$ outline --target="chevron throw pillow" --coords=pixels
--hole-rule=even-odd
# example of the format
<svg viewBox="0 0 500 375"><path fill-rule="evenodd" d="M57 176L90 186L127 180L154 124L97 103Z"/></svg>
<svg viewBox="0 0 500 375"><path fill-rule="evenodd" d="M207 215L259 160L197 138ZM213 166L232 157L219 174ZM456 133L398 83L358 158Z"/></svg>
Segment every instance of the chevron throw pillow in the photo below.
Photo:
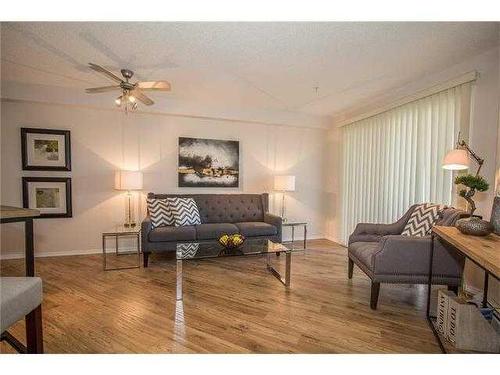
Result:
<svg viewBox="0 0 500 375"><path fill-rule="evenodd" d="M153 228L164 226L171 226L175 224L174 218L169 208L167 200L165 199L147 198L147 205Z"/></svg>
<svg viewBox="0 0 500 375"><path fill-rule="evenodd" d="M416 236L420 237L428 235L436 221L439 219L441 213L445 206L426 203L420 205L415 208L410 217L403 230L402 235L407 236Z"/></svg>
<svg viewBox="0 0 500 375"><path fill-rule="evenodd" d="M184 226L201 224L201 220L198 208L193 198L179 198L167 198L169 208L174 218L174 226Z"/></svg>

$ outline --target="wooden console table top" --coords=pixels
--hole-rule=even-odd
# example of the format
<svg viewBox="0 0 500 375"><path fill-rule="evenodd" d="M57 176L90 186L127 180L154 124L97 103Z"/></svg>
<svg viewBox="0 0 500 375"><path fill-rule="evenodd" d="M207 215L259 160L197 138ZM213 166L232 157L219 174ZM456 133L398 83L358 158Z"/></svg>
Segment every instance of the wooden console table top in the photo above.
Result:
<svg viewBox="0 0 500 375"><path fill-rule="evenodd" d="M498 278L500 277L500 236L493 234L483 237L474 236L462 234L457 228L445 226L434 226L432 230L436 235L442 238L447 242L454 246L458 250L481 266L493 275Z"/></svg>

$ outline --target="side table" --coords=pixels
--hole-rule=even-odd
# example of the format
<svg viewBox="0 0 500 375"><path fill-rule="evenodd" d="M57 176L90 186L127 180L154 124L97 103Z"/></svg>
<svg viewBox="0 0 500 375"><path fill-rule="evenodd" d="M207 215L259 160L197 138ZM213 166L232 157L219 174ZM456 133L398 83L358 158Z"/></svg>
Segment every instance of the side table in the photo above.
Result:
<svg viewBox="0 0 500 375"><path fill-rule="evenodd" d="M293 245L295 233L295 227L299 227L302 226L304 231L303 248L303 250L306 250L307 234L307 222L295 221L288 221L282 223L282 227L291 227L292 233L292 245Z"/></svg>
<svg viewBox="0 0 500 375"><path fill-rule="evenodd" d="M102 233L103 264L104 271L125 269L140 268L140 252L141 254L140 245L140 226L136 227L126 227L122 225L118 225L110 230ZM115 256L137 254L137 265L131 266L108 268L107 263L106 240L111 237L115 239ZM124 237L136 237L136 251L120 252L119 247L119 239Z"/></svg>

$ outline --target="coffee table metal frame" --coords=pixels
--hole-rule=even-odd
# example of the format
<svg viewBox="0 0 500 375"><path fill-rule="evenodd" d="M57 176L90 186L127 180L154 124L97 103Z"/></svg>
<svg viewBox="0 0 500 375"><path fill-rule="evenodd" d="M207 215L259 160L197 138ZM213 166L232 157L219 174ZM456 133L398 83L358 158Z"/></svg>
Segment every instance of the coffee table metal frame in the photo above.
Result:
<svg viewBox="0 0 500 375"><path fill-rule="evenodd" d="M239 256L249 256L266 255L266 267L269 272L275 277L284 285L286 289L290 289L291 279L291 255L293 251L283 246L283 251L273 252L267 253L263 252L263 253L248 254L238 255ZM218 257L210 257L208 258L191 258L181 259L177 258L176 267L176 300L180 302L183 298L183 260L191 260L214 259ZM279 254L282 253L286 253L285 266L285 273L284 277L280 274L278 270L272 266L271 261L271 254Z"/></svg>

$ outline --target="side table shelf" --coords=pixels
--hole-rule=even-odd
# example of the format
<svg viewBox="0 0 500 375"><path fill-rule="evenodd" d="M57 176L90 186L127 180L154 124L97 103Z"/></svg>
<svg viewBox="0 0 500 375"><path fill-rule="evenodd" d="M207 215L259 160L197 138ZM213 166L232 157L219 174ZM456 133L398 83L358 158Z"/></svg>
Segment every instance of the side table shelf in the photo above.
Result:
<svg viewBox="0 0 500 375"><path fill-rule="evenodd" d="M125 227L122 225L118 225L110 230L102 233L103 267L104 271L117 270L140 268L141 260L140 237L140 227ZM118 257L128 255L137 254L137 263L134 265L129 265L113 267L109 267L108 264L106 242L109 238L115 238L115 247L114 256ZM136 251L131 251L121 252L119 247L120 243L119 238L134 237L136 238Z"/></svg>

